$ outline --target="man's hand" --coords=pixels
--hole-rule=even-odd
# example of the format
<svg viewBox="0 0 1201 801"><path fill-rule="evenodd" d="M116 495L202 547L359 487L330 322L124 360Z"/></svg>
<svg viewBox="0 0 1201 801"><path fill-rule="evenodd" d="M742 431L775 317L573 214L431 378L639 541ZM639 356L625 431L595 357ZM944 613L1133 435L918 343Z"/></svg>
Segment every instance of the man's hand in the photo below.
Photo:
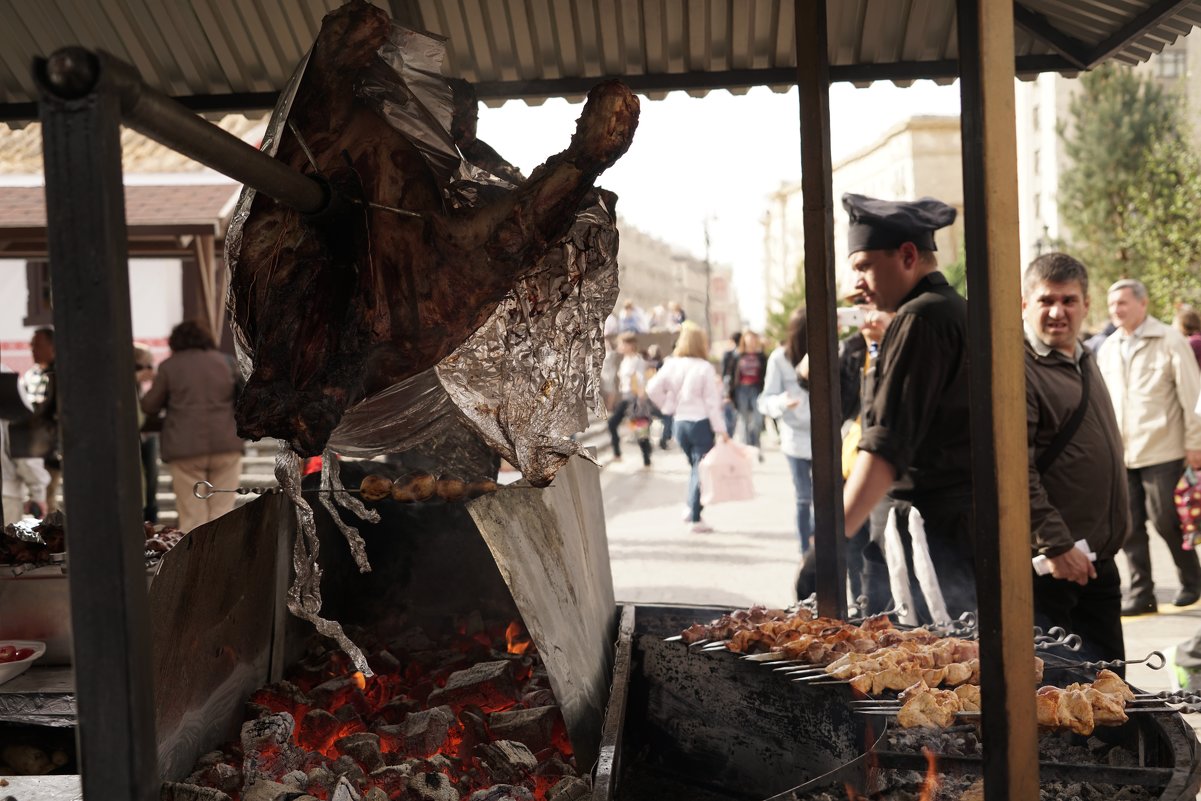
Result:
<svg viewBox="0 0 1201 801"><path fill-rule="evenodd" d="M1090 580L1096 577L1095 567L1088 559L1086 555L1075 547L1064 553L1053 557L1048 557L1051 567L1051 575L1055 578L1074 582L1083 586Z"/></svg>
<svg viewBox="0 0 1201 801"><path fill-rule="evenodd" d="M1186 464L1196 470L1201 470L1201 450L1186 450L1185 455Z"/></svg>
<svg viewBox="0 0 1201 801"><path fill-rule="evenodd" d="M790 398L785 404L785 409L793 409L797 407L800 403L800 398Z"/></svg>

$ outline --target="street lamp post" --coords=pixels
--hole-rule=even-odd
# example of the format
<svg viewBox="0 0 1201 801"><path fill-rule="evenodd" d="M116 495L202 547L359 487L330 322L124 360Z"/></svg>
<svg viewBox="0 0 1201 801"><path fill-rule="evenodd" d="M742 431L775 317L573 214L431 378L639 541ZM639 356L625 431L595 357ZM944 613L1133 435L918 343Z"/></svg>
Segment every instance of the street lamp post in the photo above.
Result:
<svg viewBox="0 0 1201 801"><path fill-rule="evenodd" d="M705 252L704 262L705 266L705 329L707 338L712 346L711 306L711 284L712 268L710 254L710 233L709 226L712 216L706 216L703 221Z"/></svg>

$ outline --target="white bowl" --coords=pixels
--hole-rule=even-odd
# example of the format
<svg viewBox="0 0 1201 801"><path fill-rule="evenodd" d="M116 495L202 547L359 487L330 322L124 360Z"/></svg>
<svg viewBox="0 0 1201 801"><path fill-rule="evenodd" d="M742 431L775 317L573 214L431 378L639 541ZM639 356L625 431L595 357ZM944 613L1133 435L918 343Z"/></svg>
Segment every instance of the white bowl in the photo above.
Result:
<svg viewBox="0 0 1201 801"><path fill-rule="evenodd" d="M13 640L0 640L0 647L7 646L12 646L18 649L25 648L32 648L35 652L23 660L0 663L0 685L22 674L38 659L43 656L46 650L45 642L37 641Z"/></svg>

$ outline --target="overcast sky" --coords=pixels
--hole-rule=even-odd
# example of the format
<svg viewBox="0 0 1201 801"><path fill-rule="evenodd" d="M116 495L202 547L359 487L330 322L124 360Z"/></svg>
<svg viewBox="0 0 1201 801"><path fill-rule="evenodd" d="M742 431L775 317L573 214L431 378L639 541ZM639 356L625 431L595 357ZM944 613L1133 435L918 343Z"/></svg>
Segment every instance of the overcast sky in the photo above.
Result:
<svg viewBox="0 0 1201 801"><path fill-rule="evenodd" d="M722 90L697 99L678 91L657 102L642 98L640 124L629 152L602 177L599 184L619 194L618 212L629 224L701 258L704 254L704 219L710 218L711 259L732 266L744 316L754 328L762 327L765 305L762 287L762 224L767 196L785 182L800 180L799 111L796 90L780 94L759 87L739 97ZM917 114L959 114L958 84L942 87L924 80L904 89L886 83L859 90L844 83L833 86L831 100L833 159L838 160L875 141L893 124ZM538 107L512 100L499 108L480 107L479 137L528 174L538 164L567 145L583 105L553 99Z"/></svg>

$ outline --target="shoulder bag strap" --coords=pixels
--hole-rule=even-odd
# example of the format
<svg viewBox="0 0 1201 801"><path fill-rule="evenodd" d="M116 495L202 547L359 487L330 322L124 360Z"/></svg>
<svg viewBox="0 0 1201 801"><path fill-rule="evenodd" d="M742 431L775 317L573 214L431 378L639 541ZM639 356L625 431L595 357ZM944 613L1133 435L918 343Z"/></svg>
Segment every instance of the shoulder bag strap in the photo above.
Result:
<svg viewBox="0 0 1201 801"><path fill-rule="evenodd" d="M1078 430L1087 411L1090 393L1090 384L1091 366L1087 363L1088 357L1087 351L1081 356L1080 365L1082 387L1080 403L1073 414L1048 447L1036 460L1036 467L1039 473L1045 473L1057 458Z"/></svg>

